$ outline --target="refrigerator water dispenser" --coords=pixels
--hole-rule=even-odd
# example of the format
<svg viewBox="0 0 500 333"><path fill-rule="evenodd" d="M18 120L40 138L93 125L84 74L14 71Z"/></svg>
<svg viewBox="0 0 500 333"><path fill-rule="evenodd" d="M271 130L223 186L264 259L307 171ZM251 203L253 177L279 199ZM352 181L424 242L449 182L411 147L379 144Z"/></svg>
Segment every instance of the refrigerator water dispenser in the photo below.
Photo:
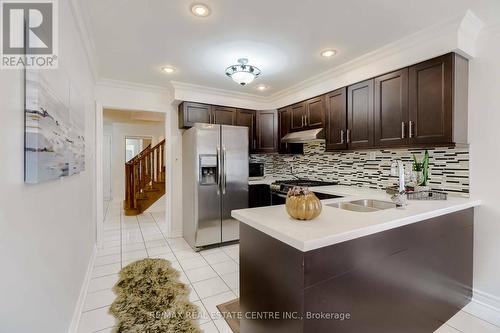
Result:
<svg viewBox="0 0 500 333"><path fill-rule="evenodd" d="M217 155L200 155L199 159L200 173L199 181L201 185L217 185Z"/></svg>

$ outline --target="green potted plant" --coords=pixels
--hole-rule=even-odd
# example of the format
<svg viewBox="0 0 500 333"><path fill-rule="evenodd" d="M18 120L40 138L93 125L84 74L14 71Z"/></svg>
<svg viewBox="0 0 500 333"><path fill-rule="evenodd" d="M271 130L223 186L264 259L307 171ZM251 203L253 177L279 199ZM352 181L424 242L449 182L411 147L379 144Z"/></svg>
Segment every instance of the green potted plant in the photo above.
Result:
<svg viewBox="0 0 500 333"><path fill-rule="evenodd" d="M424 156L422 161L420 162L419 162L416 157L414 153L413 156L413 171L415 172L416 176L416 186L419 187L426 187L429 177L429 155L428 150L425 150Z"/></svg>

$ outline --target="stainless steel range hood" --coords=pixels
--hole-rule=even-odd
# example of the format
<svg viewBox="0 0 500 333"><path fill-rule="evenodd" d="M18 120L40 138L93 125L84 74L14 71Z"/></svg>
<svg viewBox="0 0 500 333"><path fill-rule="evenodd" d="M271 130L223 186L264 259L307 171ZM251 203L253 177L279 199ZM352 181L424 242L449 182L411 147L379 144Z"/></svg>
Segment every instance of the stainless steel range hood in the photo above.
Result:
<svg viewBox="0 0 500 333"><path fill-rule="evenodd" d="M281 137L281 142L286 143L303 143L317 141L324 141L325 137L323 128L319 128L315 129L307 130L297 132L293 132L286 134L282 139Z"/></svg>

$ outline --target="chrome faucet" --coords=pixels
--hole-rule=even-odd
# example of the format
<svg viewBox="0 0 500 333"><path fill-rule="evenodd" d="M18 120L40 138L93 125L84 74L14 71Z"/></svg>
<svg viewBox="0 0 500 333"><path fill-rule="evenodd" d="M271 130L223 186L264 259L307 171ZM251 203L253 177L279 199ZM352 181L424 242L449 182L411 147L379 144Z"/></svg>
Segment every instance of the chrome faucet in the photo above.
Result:
<svg viewBox="0 0 500 333"><path fill-rule="evenodd" d="M394 161L391 165L391 176L399 176L399 188L397 193L391 197L391 200L399 206L403 207L407 205L407 201L405 183L405 169L402 161L398 159Z"/></svg>

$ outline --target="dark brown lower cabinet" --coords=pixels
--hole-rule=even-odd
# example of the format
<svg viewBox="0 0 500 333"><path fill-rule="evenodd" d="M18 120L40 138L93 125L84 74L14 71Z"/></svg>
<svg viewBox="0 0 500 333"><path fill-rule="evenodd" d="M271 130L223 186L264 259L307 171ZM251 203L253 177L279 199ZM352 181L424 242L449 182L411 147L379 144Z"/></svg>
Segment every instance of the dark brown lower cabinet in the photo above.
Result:
<svg viewBox="0 0 500 333"><path fill-rule="evenodd" d="M277 110L268 110L264 111L257 111L256 116L256 147L254 151L258 153L271 153L278 152L278 117Z"/></svg>
<svg viewBox="0 0 500 333"><path fill-rule="evenodd" d="M346 88L340 88L326 95L325 134L326 150L343 150L347 148L346 136L347 132L347 112L346 107L347 97Z"/></svg>
<svg viewBox="0 0 500 333"><path fill-rule="evenodd" d="M472 295L473 253L473 208L471 208L307 252L300 251L245 224L240 222L240 306L243 316L240 322L240 333L432 333L468 303ZM272 313L275 317L254 317Z"/></svg>
<svg viewBox="0 0 500 333"><path fill-rule="evenodd" d="M408 132L408 68L407 68L374 78L375 91L374 122L374 131L375 139L374 143L376 147L384 147L405 146L409 143Z"/></svg>
<svg viewBox="0 0 500 333"><path fill-rule="evenodd" d="M266 184L257 184L255 185L249 185L249 208L261 207L270 206L271 204L271 197L270 186Z"/></svg>
<svg viewBox="0 0 500 333"><path fill-rule="evenodd" d="M369 148L373 147L374 141L373 110L374 84L374 80L370 79L350 86L348 88L348 119L347 123L348 129L347 140L349 149L362 148Z"/></svg>

